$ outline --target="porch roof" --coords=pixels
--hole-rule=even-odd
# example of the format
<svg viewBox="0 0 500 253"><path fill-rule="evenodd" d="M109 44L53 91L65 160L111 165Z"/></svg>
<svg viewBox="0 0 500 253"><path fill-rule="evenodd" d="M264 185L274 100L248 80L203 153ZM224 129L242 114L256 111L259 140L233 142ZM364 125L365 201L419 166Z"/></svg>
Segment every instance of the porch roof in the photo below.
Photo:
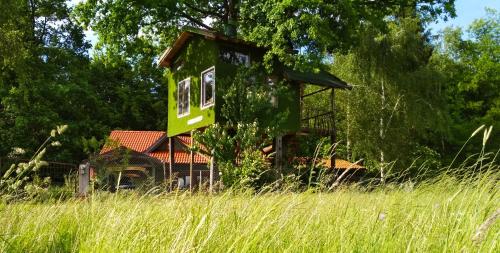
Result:
<svg viewBox="0 0 500 253"><path fill-rule="evenodd" d="M311 72L302 72L294 70L287 68L285 68L283 72L285 78L289 80L294 81L301 83L307 83L327 87L345 89L352 89L352 87L345 82L341 80L337 77L325 71L321 70L317 73Z"/></svg>

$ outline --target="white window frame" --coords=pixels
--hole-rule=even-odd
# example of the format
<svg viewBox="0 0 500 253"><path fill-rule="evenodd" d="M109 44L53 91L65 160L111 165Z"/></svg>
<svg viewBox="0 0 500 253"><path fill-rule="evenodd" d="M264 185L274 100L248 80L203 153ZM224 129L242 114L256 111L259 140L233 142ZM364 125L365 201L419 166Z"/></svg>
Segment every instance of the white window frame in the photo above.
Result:
<svg viewBox="0 0 500 253"><path fill-rule="evenodd" d="M202 72L200 78L201 94L200 99L201 97L200 106L200 107L202 110L210 107L214 105L215 103L215 99L216 91L215 93L216 86L216 82L215 84L216 78L215 66L213 66L209 68ZM204 74L211 71L213 71L214 75L213 73L214 86L212 91L213 101L209 103L204 103L205 101L205 87L203 79Z"/></svg>
<svg viewBox="0 0 500 253"><path fill-rule="evenodd" d="M238 66L238 65L242 65L248 67L251 65L251 61L250 56L249 54L244 53L231 49L225 49L226 52L225 53L232 54L236 57L235 62L232 61L227 63ZM245 59L244 62L240 62L240 59ZM224 53L222 56L223 57L225 57Z"/></svg>
<svg viewBox="0 0 500 253"><path fill-rule="evenodd" d="M189 76L188 78L181 80L177 85L177 117L180 118L184 117L190 114L190 87L191 79ZM187 112L185 112L182 114L180 114L180 83L181 83L184 82L187 84L188 95Z"/></svg>
<svg viewBox="0 0 500 253"><path fill-rule="evenodd" d="M238 61L242 58L246 59L245 60L245 62L240 64L243 65L247 67L251 66L250 65L250 58L249 54L241 53L236 51L235 54L238 58L239 58Z"/></svg>

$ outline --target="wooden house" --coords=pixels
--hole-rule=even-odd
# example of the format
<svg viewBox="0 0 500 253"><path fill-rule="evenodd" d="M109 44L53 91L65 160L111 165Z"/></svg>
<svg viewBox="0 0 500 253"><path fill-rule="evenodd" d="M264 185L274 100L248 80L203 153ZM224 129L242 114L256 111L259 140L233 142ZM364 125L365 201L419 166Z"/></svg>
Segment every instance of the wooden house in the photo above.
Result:
<svg viewBox="0 0 500 253"><path fill-rule="evenodd" d="M231 78L235 76L239 67L262 62L266 49L242 40L225 36L221 34L198 29L187 29L180 34L171 47L167 48L159 60L159 65L170 69L167 73L168 83L168 122L167 137L172 138L177 136L188 135L193 129L201 129L221 120L221 107L226 84L217 80ZM336 142L335 126L334 89L350 89L350 86L338 78L324 71L304 73L287 68L280 64L273 67L274 71L269 78L271 86L276 81L284 82L291 91L288 96L275 98L278 102L275 111L279 112L285 110L289 112L282 130L287 134L276 139L273 148L276 153L278 165L283 159L284 149L293 143L294 136L313 133L332 137L332 142ZM303 111L303 99L320 92L330 92L330 106L324 111L313 114ZM321 87L310 94L305 94L305 85L314 85ZM335 160L333 156L331 166L335 168ZM175 160L170 162L175 165ZM254 115L258 118L262 115Z"/></svg>
<svg viewBox="0 0 500 253"><path fill-rule="evenodd" d="M101 149L99 156L99 160L104 163L108 170L112 170L114 166L119 167L119 171L122 172L122 180L126 183L125 181L129 180L140 183L148 178L152 178L155 183L167 182L171 182L171 185L180 188L187 188L196 187L209 182L209 173L207 165L209 158L197 153L191 153L189 150L192 144L191 136L178 136L171 138L175 147L175 152L172 152L173 159L176 163L175 166L169 166L170 157L169 159L169 139L164 131L133 131L115 130L110 133L108 140L111 141ZM95 167L99 163L94 163Z"/></svg>

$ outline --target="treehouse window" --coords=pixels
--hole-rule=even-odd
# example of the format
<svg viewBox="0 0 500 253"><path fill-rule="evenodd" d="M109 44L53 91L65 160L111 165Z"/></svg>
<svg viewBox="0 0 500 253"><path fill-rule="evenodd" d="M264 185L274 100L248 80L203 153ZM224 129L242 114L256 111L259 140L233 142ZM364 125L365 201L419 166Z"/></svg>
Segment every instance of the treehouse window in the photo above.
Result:
<svg viewBox="0 0 500 253"><path fill-rule="evenodd" d="M177 104L178 110L178 117L184 116L189 114L190 108L190 80L188 77L187 79L180 81L177 88L178 92Z"/></svg>
<svg viewBox="0 0 500 253"><path fill-rule="evenodd" d="M239 65L250 66L250 59L249 55L242 53L229 49L224 49L224 48L220 50L220 56L221 60L227 63L235 65Z"/></svg>
<svg viewBox="0 0 500 253"><path fill-rule="evenodd" d="M213 105L215 100L215 69L216 68L212 67L202 72L201 77L201 108L205 108L209 107Z"/></svg>

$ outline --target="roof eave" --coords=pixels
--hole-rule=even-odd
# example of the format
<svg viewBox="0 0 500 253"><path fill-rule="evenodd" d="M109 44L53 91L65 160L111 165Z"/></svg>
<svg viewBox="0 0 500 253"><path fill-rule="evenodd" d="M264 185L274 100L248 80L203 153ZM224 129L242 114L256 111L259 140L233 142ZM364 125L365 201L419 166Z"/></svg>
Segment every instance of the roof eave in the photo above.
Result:
<svg viewBox="0 0 500 253"><path fill-rule="evenodd" d="M185 43L192 35L192 33L188 31L183 31L173 44L172 47L167 48L162 55L159 60L158 65L162 67L170 67L173 59L174 59L177 54L183 47Z"/></svg>
<svg viewBox="0 0 500 253"><path fill-rule="evenodd" d="M324 80L324 78L321 78L319 73L314 73L310 72L306 73L293 70L289 69L285 69L283 75L285 79L298 82L299 83L306 83L320 86L333 88L340 89L346 89L350 90L353 88L345 82L341 80L337 77L327 72L322 72L323 75L328 75L330 80Z"/></svg>
<svg viewBox="0 0 500 253"><path fill-rule="evenodd" d="M163 53L158 61L158 65L162 67L170 67L174 59L181 49L182 49L189 38L195 35L204 36L206 39L222 41L229 43L239 44L249 46L257 49L261 49L265 50L267 48L258 46L256 44L239 39L235 38L228 37L224 35L219 33L201 29L187 27L184 31L183 30L172 46L166 49Z"/></svg>

